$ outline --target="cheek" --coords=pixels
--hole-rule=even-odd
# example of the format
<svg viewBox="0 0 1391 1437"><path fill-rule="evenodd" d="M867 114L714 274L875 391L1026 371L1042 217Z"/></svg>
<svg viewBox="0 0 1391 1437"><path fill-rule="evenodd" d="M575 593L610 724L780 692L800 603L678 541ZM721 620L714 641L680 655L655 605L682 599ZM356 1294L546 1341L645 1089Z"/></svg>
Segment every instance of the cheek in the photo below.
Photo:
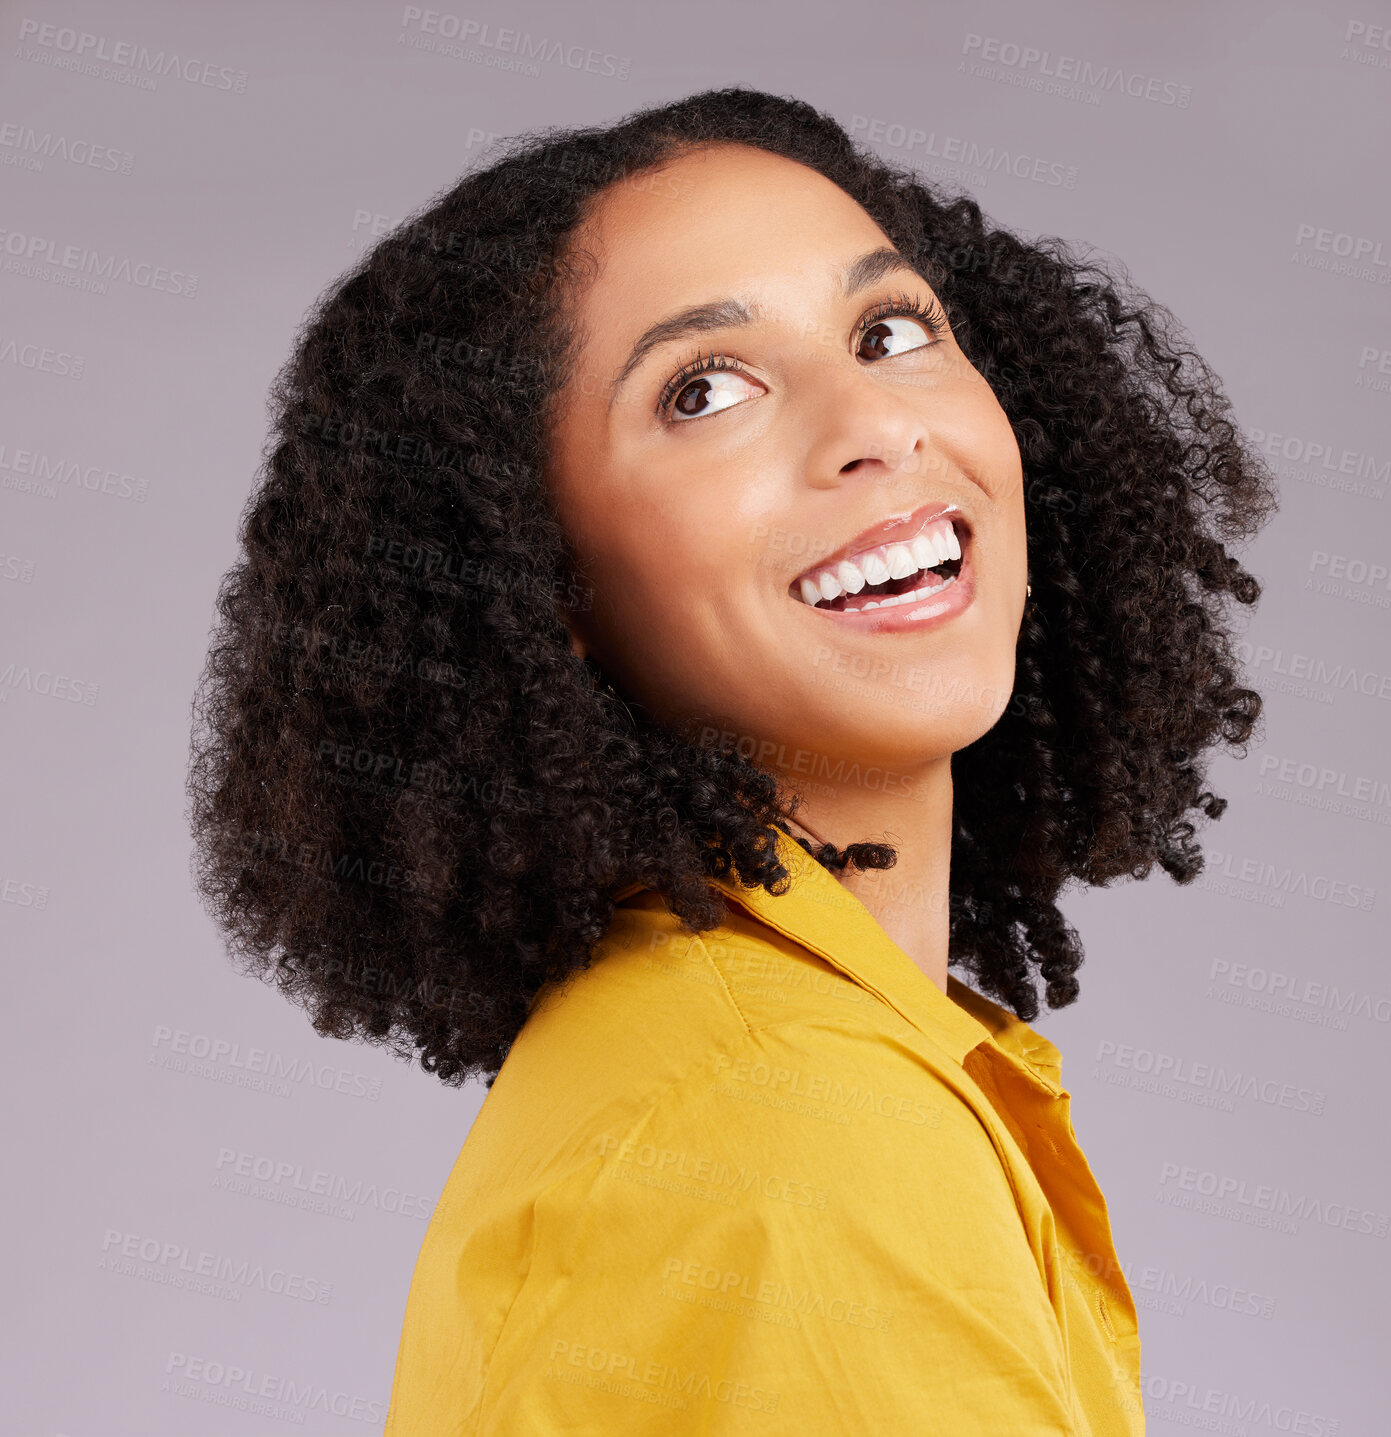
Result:
<svg viewBox="0 0 1391 1437"><path fill-rule="evenodd" d="M1022 461L1017 441L1007 415L990 388L981 380L970 431L976 436L977 462L975 468L986 490L1007 512L1016 509L1023 516Z"/></svg>
<svg viewBox="0 0 1391 1437"><path fill-rule="evenodd" d="M610 665L640 688L643 676L669 671L673 665L707 666L718 662L725 636L741 625L740 603L747 598L747 576L741 568L737 533L716 525L709 514L687 516L647 504L612 513L596 532L589 571L594 582L597 635Z"/></svg>

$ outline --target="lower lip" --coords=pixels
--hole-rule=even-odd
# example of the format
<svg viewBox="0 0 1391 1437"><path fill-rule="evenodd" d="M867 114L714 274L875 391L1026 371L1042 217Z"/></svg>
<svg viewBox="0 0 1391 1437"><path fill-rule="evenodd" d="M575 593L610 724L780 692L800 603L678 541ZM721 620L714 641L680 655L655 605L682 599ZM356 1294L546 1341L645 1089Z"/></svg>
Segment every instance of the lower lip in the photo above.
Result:
<svg viewBox="0 0 1391 1437"><path fill-rule="evenodd" d="M970 546L963 551L961 566L954 580L921 600L866 610L830 610L801 605L824 619L857 631L874 632L920 631L944 624L964 611L973 602L975 587L971 550Z"/></svg>

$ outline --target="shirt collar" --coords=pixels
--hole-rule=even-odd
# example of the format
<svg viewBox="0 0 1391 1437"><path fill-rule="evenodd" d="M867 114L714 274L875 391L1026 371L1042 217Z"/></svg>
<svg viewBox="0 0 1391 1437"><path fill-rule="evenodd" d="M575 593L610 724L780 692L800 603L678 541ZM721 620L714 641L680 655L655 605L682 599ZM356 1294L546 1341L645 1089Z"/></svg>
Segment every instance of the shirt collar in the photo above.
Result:
<svg viewBox="0 0 1391 1437"><path fill-rule="evenodd" d="M1059 1091L1061 1062L1057 1048L1010 1012L949 975L947 992L943 992L889 937L868 907L786 833L774 826L778 858L792 876L787 890L776 897L760 886L744 887L733 875L713 880L728 899L762 922L815 953L886 1004L960 1063L972 1049L985 1043L1018 1061L1053 1093ZM620 902L646 885L632 884L616 898Z"/></svg>

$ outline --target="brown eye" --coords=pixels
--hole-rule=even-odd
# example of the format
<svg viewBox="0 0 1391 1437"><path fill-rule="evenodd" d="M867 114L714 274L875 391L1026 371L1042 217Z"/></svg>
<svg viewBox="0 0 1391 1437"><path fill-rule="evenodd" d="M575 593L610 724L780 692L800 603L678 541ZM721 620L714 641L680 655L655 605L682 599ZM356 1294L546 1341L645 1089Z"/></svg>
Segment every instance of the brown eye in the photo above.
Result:
<svg viewBox="0 0 1391 1437"><path fill-rule="evenodd" d="M860 342L861 358L879 359L910 351L936 342L921 321L906 315L895 315L879 319L865 330ZM907 334L897 333L892 329L893 325L906 325L911 327ZM872 352L866 355L863 351L866 344L872 346Z"/></svg>
<svg viewBox="0 0 1391 1437"><path fill-rule="evenodd" d="M675 412L688 416L694 416L702 412L699 406L704 402L712 387L709 380L702 377L683 388L677 396L673 407Z"/></svg>
<svg viewBox="0 0 1391 1437"><path fill-rule="evenodd" d="M675 393L669 405L672 419L677 421L704 417L737 404L744 395L740 395L740 385L754 393L753 382L734 370L722 369L702 374L690 380Z"/></svg>

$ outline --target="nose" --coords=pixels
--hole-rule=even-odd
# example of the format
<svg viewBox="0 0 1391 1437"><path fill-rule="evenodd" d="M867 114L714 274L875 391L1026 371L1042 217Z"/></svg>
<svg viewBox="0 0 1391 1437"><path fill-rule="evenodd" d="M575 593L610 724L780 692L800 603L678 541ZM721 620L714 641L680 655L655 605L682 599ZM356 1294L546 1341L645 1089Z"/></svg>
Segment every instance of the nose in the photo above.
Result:
<svg viewBox="0 0 1391 1437"><path fill-rule="evenodd" d="M921 477L932 464L931 434L925 417L895 387L873 376L869 369L847 356L847 365L827 366L823 361L812 366L819 373L804 390L805 412L798 416L810 435L805 462L806 482L814 488L832 488L852 477L888 482L908 477Z"/></svg>

